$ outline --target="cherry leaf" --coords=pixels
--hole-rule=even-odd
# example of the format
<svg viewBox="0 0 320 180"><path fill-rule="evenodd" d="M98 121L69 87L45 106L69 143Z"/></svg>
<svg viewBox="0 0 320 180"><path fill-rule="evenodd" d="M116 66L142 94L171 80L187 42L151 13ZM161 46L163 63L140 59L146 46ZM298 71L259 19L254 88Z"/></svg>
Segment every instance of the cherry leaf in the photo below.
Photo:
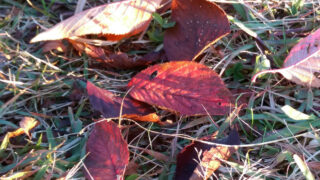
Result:
<svg viewBox="0 0 320 180"><path fill-rule="evenodd" d="M86 148L89 155L85 160L85 164L90 174L86 173L86 178L92 177L97 180L101 179L123 179L123 175L126 167L129 161L129 153L128 146L126 142L123 138L117 124L111 121L110 122L104 121L96 124L88 139Z"/></svg>
<svg viewBox="0 0 320 180"><path fill-rule="evenodd" d="M226 160L236 151L236 147L217 146L206 144L196 141L185 147L178 155L177 158L177 166L175 176L175 180L194 179L205 179L209 178L216 169L218 169L222 162L218 159L222 159ZM215 137L211 136L201 138L201 140L222 144L233 145L240 145L240 140L238 132L234 130L232 130L229 135L229 136L223 139L216 140ZM202 153L199 155L200 151ZM205 170L205 172L202 171Z"/></svg>
<svg viewBox="0 0 320 180"><path fill-rule="evenodd" d="M82 36L90 34L103 35L110 35L109 40L117 40L137 34L141 32L146 29L148 25L152 18L152 13L156 11L161 1L162 0L123 0L125 1L115 2L95 7L82 12L78 13L71 17L57 24L53 27L44 32L39 34L31 40L32 43L40 41L52 40L56 40L68 38L75 36Z"/></svg>
<svg viewBox="0 0 320 180"><path fill-rule="evenodd" d="M300 85L311 87L320 87L320 76L319 78L320 70L320 29L304 38L297 44L292 48L289 54L285 60L282 69L268 70L262 71L254 75L251 82L255 82L258 77L263 74L268 73L280 73L286 78Z"/></svg>
<svg viewBox="0 0 320 180"><path fill-rule="evenodd" d="M164 48L168 58L170 61L185 60L195 60L205 49L230 32L230 27L229 22L224 11L220 7L214 3L206 0L173 0L171 10L172 8L172 20L176 23L174 27L169 29L165 32L164 39Z"/></svg>
<svg viewBox="0 0 320 180"><path fill-rule="evenodd" d="M209 114L214 115L223 115L229 112L232 105L231 100L232 95L226 87L220 77L212 70L204 65L189 61L178 61L176 62L171 62L152 66L140 72L129 82L128 87L133 89L128 94L135 99L173 112L176 112L182 115L205 115Z"/></svg>
<svg viewBox="0 0 320 180"><path fill-rule="evenodd" d="M87 84L87 92L93 109L100 112L105 118L119 117L121 108L122 105L122 117L129 118L140 121L159 122L160 124L160 118L150 106L144 103L136 101L129 97L126 97L123 101L123 98L116 96L111 92L107 90L102 89L93 85L93 84L88 81Z"/></svg>

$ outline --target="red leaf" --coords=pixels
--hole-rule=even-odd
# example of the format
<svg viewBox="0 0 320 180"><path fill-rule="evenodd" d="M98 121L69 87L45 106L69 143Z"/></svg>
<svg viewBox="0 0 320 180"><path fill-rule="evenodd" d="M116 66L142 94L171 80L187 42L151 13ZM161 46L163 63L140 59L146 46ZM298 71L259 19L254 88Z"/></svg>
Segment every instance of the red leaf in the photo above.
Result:
<svg viewBox="0 0 320 180"><path fill-rule="evenodd" d="M110 3L105 5L98 6L79 13L59 23L53 27L46 31L39 34L31 40L32 44L34 42L50 40L56 40L68 38L74 36L82 36L90 34L105 35L110 36L110 40L119 40L125 37L128 37L139 33L146 29L152 17L152 14L160 4L161 0L125 0L123 1Z"/></svg>
<svg viewBox="0 0 320 180"><path fill-rule="evenodd" d="M208 113L212 115L223 115L229 112L231 105L231 94L220 78L214 71L203 65L198 63L187 61L181 61L177 62L171 62L152 66L144 70L131 79L128 85L129 88L134 87L129 93L130 96L137 100L171 111L180 113L182 115L207 115Z"/></svg>
<svg viewBox="0 0 320 180"><path fill-rule="evenodd" d="M130 118L136 120L143 121L156 122L160 122L160 118L150 106L146 104L139 102L127 97L123 100L123 98L115 96L114 94L109 91L98 88L88 81L87 84L87 92L93 109L100 112L104 117L108 118L115 117L119 117L122 101L123 101L122 112L122 117L126 118Z"/></svg>
<svg viewBox="0 0 320 180"><path fill-rule="evenodd" d="M258 76L267 73L280 73L286 78L298 84L311 87L320 87L320 76L319 78L320 70L320 29L303 39L292 48L289 54L285 60L282 69L268 70L262 71L254 75L251 82L255 82Z"/></svg>
<svg viewBox="0 0 320 180"><path fill-rule="evenodd" d="M166 52L167 56L169 60L195 60L205 49L230 32L229 22L224 11L218 6L214 3L206 0L172 0L172 20L176 22L174 27L165 32L164 41L164 48Z"/></svg>
<svg viewBox="0 0 320 180"><path fill-rule="evenodd" d="M114 122L110 121L111 122L104 121L96 124L88 139L87 144L87 151L89 154L85 160L85 164L91 176L96 180L101 179L123 179L124 170L129 161L129 153L128 146L122 136L119 128ZM89 175L86 173L87 179L91 179Z"/></svg>
<svg viewBox="0 0 320 180"><path fill-rule="evenodd" d="M187 146L178 154L177 159L177 164L175 178L176 180L195 179L205 179L209 178L216 169L218 169L221 163L218 158L226 160L230 157L232 153L234 153L236 149L232 147L216 146L210 145L195 141L191 144ZM234 130L232 130L229 136L224 139L216 140L215 137L209 136L200 139L206 141L213 142L221 144L234 145L239 145L240 143L238 132ZM199 160L198 152L202 151L202 153ZM207 170L207 172L202 172L201 168Z"/></svg>

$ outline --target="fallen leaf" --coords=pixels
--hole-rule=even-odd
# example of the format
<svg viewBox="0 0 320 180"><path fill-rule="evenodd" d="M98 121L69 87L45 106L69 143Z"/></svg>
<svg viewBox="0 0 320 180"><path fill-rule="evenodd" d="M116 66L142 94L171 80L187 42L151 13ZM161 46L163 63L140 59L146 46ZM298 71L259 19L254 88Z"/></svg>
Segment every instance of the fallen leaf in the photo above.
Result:
<svg viewBox="0 0 320 180"><path fill-rule="evenodd" d="M104 35L108 37L108 40L114 40L114 41L137 34L141 32L147 28L152 18L152 13L156 11L161 1L162 0L123 0L125 1L115 2L95 7L79 13L57 24L53 27L44 32L39 34L31 40L31 43L41 41L54 40L58 40L72 37L73 36L82 36L92 34L100 35Z"/></svg>
<svg viewBox="0 0 320 180"><path fill-rule="evenodd" d="M48 52L53 50L57 50L59 52L66 52L67 50L66 46L62 43L62 40L58 40L54 41L49 41L45 43L42 49L42 52Z"/></svg>
<svg viewBox="0 0 320 180"><path fill-rule="evenodd" d="M286 78L300 85L311 87L320 87L320 56L320 29L304 38L297 44L292 48L289 54L285 60L282 69L268 70L262 71L254 75L251 82L255 82L258 77L263 74L268 73L280 73Z"/></svg>
<svg viewBox="0 0 320 180"><path fill-rule="evenodd" d="M85 160L85 164L89 172L85 172L87 179L91 179L90 176L97 180L101 179L123 179L124 172L126 167L129 162L129 153L128 146L126 142L123 138L117 124L111 121L105 121L95 124L94 128L90 135L88 139L86 148L88 155Z"/></svg>
<svg viewBox="0 0 320 180"><path fill-rule="evenodd" d="M31 138L30 135L30 130L36 127L39 123L38 121L31 117L24 117L19 123L20 128L19 128L16 130L12 132L8 132L6 135L9 139L13 137L19 136L20 135L24 133L30 138Z"/></svg>
<svg viewBox="0 0 320 180"><path fill-rule="evenodd" d="M87 83L87 91L90 101L90 103L93 109L100 112L104 117L108 118L115 117L119 117L121 108L122 105L122 117L140 121L156 122L160 122L160 118L150 106L146 104L134 100L127 96L123 101L123 98L116 96L111 92L97 87L92 84L89 80Z"/></svg>
<svg viewBox="0 0 320 180"><path fill-rule="evenodd" d="M84 52L91 57L97 59L107 59L107 57L103 48L94 46L89 44L84 43L75 41L75 40L68 39L68 40L77 51L79 51L80 55L83 51Z"/></svg>
<svg viewBox="0 0 320 180"><path fill-rule="evenodd" d="M101 67L109 69L132 69L134 68L146 66L156 61L160 58L160 54L149 53L142 57L134 56L136 57L130 57L125 53L119 52L115 53L111 53L105 50L104 48L80 42L79 42L69 39L69 41L77 51L82 52L84 52L91 57L97 60L98 65Z"/></svg>
<svg viewBox="0 0 320 180"><path fill-rule="evenodd" d="M204 65L198 63L187 61L180 61L176 62L172 62L155 65L148 68L142 71L132 78L128 85L131 89L129 95L135 99L164 109L178 113L181 115L223 115L229 112L232 106L231 100L232 95L226 87L218 75L212 70Z"/></svg>
<svg viewBox="0 0 320 180"><path fill-rule="evenodd" d="M224 11L220 7L214 3L206 0L173 0L171 10L172 8L172 20L177 24L172 28L168 29L165 33L164 38L164 48L169 61L186 60L195 60L205 49L230 32L230 27L229 22Z"/></svg>
<svg viewBox="0 0 320 180"><path fill-rule="evenodd" d="M177 164L175 176L175 180L196 179L205 179L209 178L216 169L218 169L221 163L220 159L226 160L236 151L236 147L230 147L209 145L196 141L185 147L178 155L177 158ZM217 140L212 136L205 137L200 139L206 141L229 145L240 145L240 140L238 132L236 130L232 130L229 135L229 136L223 139ZM200 156L199 153L201 150L202 154ZM202 170L206 170L205 172Z"/></svg>
<svg viewBox="0 0 320 180"><path fill-rule="evenodd" d="M142 67L144 67L152 63L152 61L150 60L143 59L139 57L130 57L125 53L120 52L116 53L113 53L108 56L108 58L103 60L99 61L101 67L102 64L104 67L105 68L110 69L132 69Z"/></svg>
<svg viewBox="0 0 320 180"><path fill-rule="evenodd" d="M19 123L20 128L23 129L24 133L27 135L28 135L29 138L31 138L30 134L30 130L37 126L39 123L40 122L31 117L24 117Z"/></svg>

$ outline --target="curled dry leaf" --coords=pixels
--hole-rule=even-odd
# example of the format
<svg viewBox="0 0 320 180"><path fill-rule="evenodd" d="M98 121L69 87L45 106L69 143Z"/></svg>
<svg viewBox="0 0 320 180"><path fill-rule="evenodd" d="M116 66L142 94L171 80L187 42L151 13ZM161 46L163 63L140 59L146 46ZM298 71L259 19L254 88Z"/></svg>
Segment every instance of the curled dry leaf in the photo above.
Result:
<svg viewBox="0 0 320 180"><path fill-rule="evenodd" d="M93 109L100 112L104 117L108 118L115 117L119 117L121 108L122 105L122 117L140 121L156 122L161 123L160 118L150 106L146 104L134 100L129 97L125 97L125 99L115 96L112 92L96 87L92 83L88 81L87 84L87 91L90 101L90 103Z"/></svg>
<svg viewBox="0 0 320 180"><path fill-rule="evenodd" d="M206 179L210 177L216 169L218 169L221 163L220 159L226 160L236 151L236 147L232 147L218 146L210 145L195 141L191 144L187 146L178 154L177 159L177 164L175 178L177 180L193 179L194 180ZM229 135L229 136L223 139L217 140L211 136L200 139L206 141L229 145L240 145L240 140L238 132L234 130L232 130ZM199 154L201 150L202 154Z"/></svg>
<svg viewBox="0 0 320 180"><path fill-rule="evenodd" d="M129 153L128 146L126 142L123 138L119 128L114 122L103 121L99 123L95 124L94 128L90 135L88 139L86 148L88 155L85 160L85 164L90 174L90 175L86 172L87 179L92 179L88 177L92 177L97 180L108 179L123 179L124 172L127 165L129 161Z"/></svg>
<svg viewBox="0 0 320 180"><path fill-rule="evenodd" d="M42 49L42 52L48 52L52 50L57 50L59 52L66 52L67 48L63 43L62 40L57 40L55 41L50 41L45 43Z"/></svg>
<svg viewBox="0 0 320 180"><path fill-rule="evenodd" d="M20 128L12 132L8 132L6 136L8 136L8 138L10 138L18 136L25 133L29 138L31 138L30 134L30 130L36 127L39 123L38 121L31 117L24 117L19 123Z"/></svg>
<svg viewBox="0 0 320 180"><path fill-rule="evenodd" d="M285 60L282 69L268 70L262 71L254 75L251 82L255 82L258 77L263 74L268 73L280 73L286 78L300 85L311 87L320 87L320 76L319 78L320 72L320 29L304 38L297 44L292 48L289 54Z"/></svg>
<svg viewBox="0 0 320 180"><path fill-rule="evenodd" d="M231 100L232 95L226 87L220 77L212 70L204 65L198 63L187 61L180 61L176 62L172 62L155 65L144 70L139 73L129 82L128 87L133 89L128 94L135 99L170 111L176 112L182 115L223 115L229 112L232 105Z"/></svg>
<svg viewBox="0 0 320 180"><path fill-rule="evenodd" d="M92 34L101 35L105 35L110 40L117 40L137 34L146 29L152 17L152 13L156 11L161 1L162 0L123 0L125 1L115 2L95 7L79 13L57 24L53 27L44 32L39 34L31 40L32 43L40 41L54 40L58 40L68 38L74 36L82 36Z"/></svg>
<svg viewBox="0 0 320 180"><path fill-rule="evenodd" d="M20 128L23 129L24 133L30 137L28 138L32 138L30 136L30 130L37 126L39 123L40 122L35 119L31 117L24 117L19 123Z"/></svg>
<svg viewBox="0 0 320 180"><path fill-rule="evenodd" d="M94 46L89 44L81 43L83 42L78 42L74 40L68 39L68 40L77 51L81 54L81 52L84 52L91 57L97 59L107 59L107 57L103 48Z"/></svg>
<svg viewBox="0 0 320 180"><path fill-rule="evenodd" d="M179 60L195 60L205 49L230 32L230 27L229 22L224 11L220 7L214 3L206 0L172 0L172 20L176 22L175 26L165 32L164 39L164 48L168 58L168 60L172 61Z"/></svg>

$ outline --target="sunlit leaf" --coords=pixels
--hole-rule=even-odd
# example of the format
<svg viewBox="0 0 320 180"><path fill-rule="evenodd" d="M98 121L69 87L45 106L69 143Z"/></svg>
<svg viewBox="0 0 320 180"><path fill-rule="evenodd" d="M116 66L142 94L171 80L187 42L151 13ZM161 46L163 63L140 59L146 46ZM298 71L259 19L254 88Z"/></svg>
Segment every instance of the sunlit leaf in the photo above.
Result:
<svg viewBox="0 0 320 180"><path fill-rule="evenodd" d="M223 115L229 112L232 106L231 94L224 84L220 77L212 70L204 65L189 61L181 61L177 62L171 62L152 66L140 72L129 82L128 87L132 88L128 94L135 99L174 112L176 112L182 115L205 115L209 114L214 115Z"/></svg>
<svg viewBox="0 0 320 180"><path fill-rule="evenodd" d="M146 29L152 17L152 14L160 4L161 0L125 0L123 1L115 2L95 7L79 13L57 24L53 27L44 32L39 34L30 41L34 42L50 40L56 40L68 38L75 36L82 36L90 34L102 35L106 35L108 40L118 40L130 36L137 34Z"/></svg>
<svg viewBox="0 0 320 180"><path fill-rule="evenodd" d="M320 87L320 33L320 29L313 33L303 39L297 44L292 48L289 54L285 60L282 69L268 70L262 71L254 75L251 82L255 82L258 76L267 73L280 73L286 78L300 85L311 87Z"/></svg>

